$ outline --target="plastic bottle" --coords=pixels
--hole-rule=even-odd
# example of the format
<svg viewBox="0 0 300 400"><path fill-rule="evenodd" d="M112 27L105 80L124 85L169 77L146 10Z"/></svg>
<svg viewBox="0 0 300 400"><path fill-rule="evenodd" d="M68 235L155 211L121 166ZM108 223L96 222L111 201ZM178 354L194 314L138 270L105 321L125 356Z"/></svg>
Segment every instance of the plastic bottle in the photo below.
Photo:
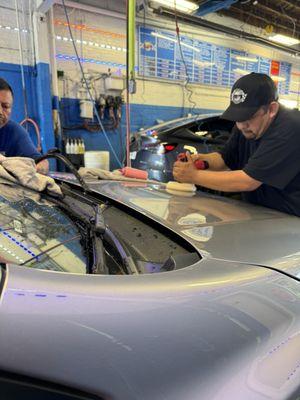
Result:
<svg viewBox="0 0 300 400"><path fill-rule="evenodd" d="M81 150L83 155L85 152L85 146L84 141L85 140L81 139Z"/></svg>
<svg viewBox="0 0 300 400"><path fill-rule="evenodd" d="M70 153L70 145L69 138L67 138L65 142L65 153L68 154Z"/></svg>
<svg viewBox="0 0 300 400"><path fill-rule="evenodd" d="M79 145L77 137L74 141L75 142L74 149L74 154L77 154L75 155L79 154Z"/></svg>
<svg viewBox="0 0 300 400"><path fill-rule="evenodd" d="M72 139L70 141L70 153L68 154L74 154L74 143Z"/></svg>

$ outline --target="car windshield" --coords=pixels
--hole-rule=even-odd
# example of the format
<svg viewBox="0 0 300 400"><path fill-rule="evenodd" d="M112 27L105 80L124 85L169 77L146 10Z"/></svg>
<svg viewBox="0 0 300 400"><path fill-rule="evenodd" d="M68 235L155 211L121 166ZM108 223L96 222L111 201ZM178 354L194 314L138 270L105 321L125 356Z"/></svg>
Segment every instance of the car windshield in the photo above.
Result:
<svg viewBox="0 0 300 400"><path fill-rule="evenodd" d="M187 259L180 266L188 265L200 257L189 248L180 244L150 225L127 213L109 204L97 200L97 208L94 201L87 202L83 200L83 196L73 196L72 191L68 192L63 201L52 201L37 193L18 187L0 183L0 257L3 262L18 264L28 267L60 272L79 273L125 274L132 273L150 273L163 271L176 268L176 257ZM96 211L105 221L102 226L98 223L98 233L95 225Z"/></svg>
<svg viewBox="0 0 300 400"><path fill-rule="evenodd" d="M20 189L14 188L1 183L0 208L0 250L1 258L7 262L18 264L24 264L41 269L79 273L85 273L86 269L85 258L81 251L80 238L80 233L71 219L50 202L42 197L38 194Z"/></svg>

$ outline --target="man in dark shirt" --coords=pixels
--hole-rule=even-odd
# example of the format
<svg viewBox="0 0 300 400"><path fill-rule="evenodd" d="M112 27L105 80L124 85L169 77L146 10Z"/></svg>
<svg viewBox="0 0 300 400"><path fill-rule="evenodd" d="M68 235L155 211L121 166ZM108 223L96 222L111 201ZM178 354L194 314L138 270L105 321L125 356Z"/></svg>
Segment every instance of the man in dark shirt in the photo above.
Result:
<svg viewBox="0 0 300 400"><path fill-rule="evenodd" d="M300 216L300 112L296 110L289 110L279 105L276 85L268 75L257 73L252 73L239 79L232 88L230 105L221 117L236 122L230 139L221 153L199 154L191 156L187 154L188 162L184 163L179 161L175 163L173 173L176 180L180 182L189 182L208 188L228 192L241 192L245 200L295 215ZM209 165L209 170L197 170L193 164L196 159L206 160Z"/></svg>
<svg viewBox="0 0 300 400"><path fill-rule="evenodd" d="M13 92L9 84L4 79L0 78L0 154L1 154L7 157L13 157L17 156L26 157L34 159L38 158L41 154L37 150L25 129L10 119L13 101ZM37 171L44 174L48 172L49 166L48 161L45 160L37 164Z"/></svg>

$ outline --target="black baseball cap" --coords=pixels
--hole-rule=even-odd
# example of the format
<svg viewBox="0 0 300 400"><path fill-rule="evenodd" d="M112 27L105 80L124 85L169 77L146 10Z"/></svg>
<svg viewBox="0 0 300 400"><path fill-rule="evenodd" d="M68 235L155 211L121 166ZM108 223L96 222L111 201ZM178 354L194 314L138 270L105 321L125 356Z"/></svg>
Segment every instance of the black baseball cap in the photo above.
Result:
<svg viewBox="0 0 300 400"><path fill-rule="evenodd" d="M277 101L278 99L277 87L271 77L265 74L253 72L242 77L236 81L232 88L230 96L230 104L223 114L222 118L236 122L242 122L251 118L261 106L270 104L273 101Z"/></svg>

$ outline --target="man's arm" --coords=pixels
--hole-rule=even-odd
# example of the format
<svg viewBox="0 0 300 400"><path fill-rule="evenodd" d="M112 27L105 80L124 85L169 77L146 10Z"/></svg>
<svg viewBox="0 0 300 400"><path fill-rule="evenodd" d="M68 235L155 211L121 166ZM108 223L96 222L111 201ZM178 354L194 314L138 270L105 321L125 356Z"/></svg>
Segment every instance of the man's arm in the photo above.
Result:
<svg viewBox="0 0 300 400"><path fill-rule="evenodd" d="M215 171L223 171L228 169L220 153L214 152L213 153L209 153L205 154L204 153L196 154L191 156L193 161L199 160L198 159L207 161L209 165L209 169Z"/></svg>
<svg viewBox="0 0 300 400"><path fill-rule="evenodd" d="M36 165L36 169L38 173L42 174L47 175L49 171L49 165L48 160L44 160L40 162Z"/></svg>
<svg viewBox="0 0 300 400"><path fill-rule="evenodd" d="M187 155L189 161L185 162L178 161L174 163L173 175L176 180L180 182L191 183L211 189L221 191L228 192L251 191L255 190L263 183L252 178L243 171L242 170L230 171L221 171L199 170L195 167L192 159L190 155Z"/></svg>

